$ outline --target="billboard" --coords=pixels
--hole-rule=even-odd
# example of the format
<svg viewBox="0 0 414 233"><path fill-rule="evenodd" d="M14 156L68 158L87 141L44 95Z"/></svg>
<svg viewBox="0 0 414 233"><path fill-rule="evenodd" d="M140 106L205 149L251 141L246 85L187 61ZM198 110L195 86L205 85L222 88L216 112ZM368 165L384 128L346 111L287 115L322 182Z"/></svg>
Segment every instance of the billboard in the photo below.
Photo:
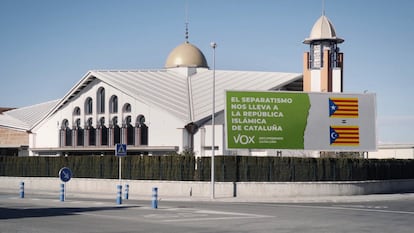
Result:
<svg viewBox="0 0 414 233"><path fill-rule="evenodd" d="M237 91L226 91L226 106L225 110L226 126L226 141L228 149L282 149L336 151L371 151L376 150L376 94L313 93L293 92L277 92Z"/></svg>

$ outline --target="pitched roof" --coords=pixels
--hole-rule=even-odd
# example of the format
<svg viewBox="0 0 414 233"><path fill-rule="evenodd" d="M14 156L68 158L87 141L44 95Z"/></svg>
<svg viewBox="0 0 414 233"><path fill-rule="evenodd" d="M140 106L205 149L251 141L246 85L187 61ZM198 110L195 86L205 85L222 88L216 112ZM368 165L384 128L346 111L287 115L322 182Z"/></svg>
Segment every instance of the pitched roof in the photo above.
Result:
<svg viewBox="0 0 414 233"><path fill-rule="evenodd" d="M149 104L157 108L167 111L185 124L198 121L211 115L212 107L212 85L213 71L205 68L172 68L170 69L146 70L109 70L89 71L55 106L45 117L57 111L73 98L76 98L83 88L87 87L93 80L97 79L130 96L133 98ZM215 104L217 112L224 110L225 101L224 90L255 90L259 91L272 90L279 90L294 82L302 80L302 74L298 73L265 72L247 71L237 71L215 70ZM189 70L196 71L192 73Z"/></svg>
<svg viewBox="0 0 414 233"><path fill-rule="evenodd" d="M30 130L32 126L36 124L36 123L43 118L46 113L50 111L51 108L57 104L58 100L53 100L55 101L50 101L30 106L15 109L3 112L0 116L0 126L22 130Z"/></svg>

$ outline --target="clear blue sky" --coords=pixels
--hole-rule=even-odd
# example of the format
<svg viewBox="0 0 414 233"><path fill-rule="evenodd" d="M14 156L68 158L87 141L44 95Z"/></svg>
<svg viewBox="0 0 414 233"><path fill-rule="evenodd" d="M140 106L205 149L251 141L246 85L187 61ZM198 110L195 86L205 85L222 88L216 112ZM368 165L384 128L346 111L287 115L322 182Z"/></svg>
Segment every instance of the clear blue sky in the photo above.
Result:
<svg viewBox="0 0 414 233"><path fill-rule="evenodd" d="M309 48L301 42L308 36L313 25L322 13L322 0L165 0L76 0L72 1L56 0L0 0L0 107L22 107L61 98L91 69L143 69L162 68L170 51L185 40L186 4L188 9L190 41L201 49L211 64L212 50L209 45L211 41L217 42L216 69L292 72L302 73L302 54ZM333 23L339 36L346 40L340 47L344 55L344 92L361 93L366 90L377 93L377 133L379 142L414 143L414 13L414 0L389 1L367 0L325 0L325 14Z"/></svg>

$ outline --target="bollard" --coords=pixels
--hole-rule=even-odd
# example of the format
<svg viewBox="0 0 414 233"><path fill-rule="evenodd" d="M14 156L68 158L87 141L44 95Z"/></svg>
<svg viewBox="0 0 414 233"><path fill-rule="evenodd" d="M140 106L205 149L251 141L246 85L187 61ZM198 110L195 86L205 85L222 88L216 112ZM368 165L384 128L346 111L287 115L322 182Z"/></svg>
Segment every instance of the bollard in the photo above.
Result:
<svg viewBox="0 0 414 233"><path fill-rule="evenodd" d="M19 191L20 195L20 198L24 198L24 182L22 182L24 181L20 182L20 193Z"/></svg>
<svg viewBox="0 0 414 233"><path fill-rule="evenodd" d="M127 183L125 186L125 200L128 200L129 196L129 186Z"/></svg>
<svg viewBox="0 0 414 233"><path fill-rule="evenodd" d="M122 185L117 185L117 198L116 203L119 205L123 204L122 203Z"/></svg>
<svg viewBox="0 0 414 233"><path fill-rule="evenodd" d="M62 183L60 185L60 201L63 202L64 202L65 198L65 185L66 184Z"/></svg>
<svg viewBox="0 0 414 233"><path fill-rule="evenodd" d="M158 189L157 187L153 187L152 190L152 208L156 208L154 209L158 208Z"/></svg>

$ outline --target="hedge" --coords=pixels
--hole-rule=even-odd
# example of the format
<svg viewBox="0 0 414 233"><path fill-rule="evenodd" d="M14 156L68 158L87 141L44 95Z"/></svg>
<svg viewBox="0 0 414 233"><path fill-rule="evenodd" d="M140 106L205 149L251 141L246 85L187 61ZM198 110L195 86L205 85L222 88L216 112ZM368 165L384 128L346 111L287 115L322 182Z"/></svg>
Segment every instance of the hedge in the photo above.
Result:
<svg viewBox="0 0 414 233"><path fill-rule="evenodd" d="M215 180L226 182L244 182L248 181L267 182L318 181L347 181L401 179L414 179L414 160L386 159L334 158L313 158L279 157L229 156L215 156ZM80 156L58 157L20 157L0 156L0 176L47 177L57 177L60 169L65 166L71 169L75 178L99 178L114 179L118 178L118 157L112 156ZM122 178L138 180L170 180L193 181L211 181L211 161L209 157L196 158L190 155L142 156L135 156L129 155L122 158Z"/></svg>

